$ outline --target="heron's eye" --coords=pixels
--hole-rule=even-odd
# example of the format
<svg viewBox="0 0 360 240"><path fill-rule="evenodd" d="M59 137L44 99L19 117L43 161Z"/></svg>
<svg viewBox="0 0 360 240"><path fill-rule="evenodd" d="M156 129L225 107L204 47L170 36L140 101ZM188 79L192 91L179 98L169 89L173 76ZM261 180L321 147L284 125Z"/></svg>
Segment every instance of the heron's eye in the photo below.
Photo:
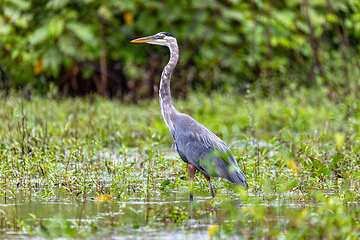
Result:
<svg viewBox="0 0 360 240"><path fill-rule="evenodd" d="M165 37L165 35L160 36L164 39Z"/></svg>

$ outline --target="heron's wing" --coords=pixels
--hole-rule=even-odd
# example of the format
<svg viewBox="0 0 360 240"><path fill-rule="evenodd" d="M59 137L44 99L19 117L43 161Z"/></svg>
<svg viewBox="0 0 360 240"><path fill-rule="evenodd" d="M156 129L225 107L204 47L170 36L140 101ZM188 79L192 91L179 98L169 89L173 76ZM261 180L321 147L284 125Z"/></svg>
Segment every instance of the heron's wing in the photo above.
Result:
<svg viewBox="0 0 360 240"><path fill-rule="evenodd" d="M176 119L175 126L175 132L174 137L176 149L180 156L184 161L192 164L209 176L216 176L227 179L232 182L244 185L246 182L244 174L240 170L234 157L227 145L220 138L189 116L181 113Z"/></svg>

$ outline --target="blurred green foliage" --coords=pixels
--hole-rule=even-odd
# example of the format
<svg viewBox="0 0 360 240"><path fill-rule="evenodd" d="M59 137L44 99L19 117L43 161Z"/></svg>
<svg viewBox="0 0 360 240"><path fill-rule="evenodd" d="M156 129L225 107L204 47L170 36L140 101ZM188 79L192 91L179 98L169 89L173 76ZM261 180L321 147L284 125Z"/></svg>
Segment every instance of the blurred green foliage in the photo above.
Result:
<svg viewBox="0 0 360 240"><path fill-rule="evenodd" d="M2 81L8 81L8 85L15 87L23 86L30 82L39 92L47 92L53 81L64 91L72 90L76 93L89 93L89 89L99 92L99 80L105 73L108 81L107 90L112 95L145 97L155 95L154 86L160 77L161 70L167 59L167 49L142 45L132 45L129 41L136 37L151 35L161 31L171 32L178 40L182 56L178 68L174 74L173 87L179 95L186 94L191 89L245 90L252 84L266 95L277 92L285 87L295 89L299 86L327 86L331 97L358 92L359 71L358 52L360 45L360 2L356 0L296 0L286 1L256 0L248 1L230 0L226 1L214 0L177 1L137 0L131 1L109 0L105 1L95 0L0 0L0 64ZM100 69L101 61L101 45L106 49L102 59L106 61L107 73ZM115 88L117 92L110 92Z"/></svg>

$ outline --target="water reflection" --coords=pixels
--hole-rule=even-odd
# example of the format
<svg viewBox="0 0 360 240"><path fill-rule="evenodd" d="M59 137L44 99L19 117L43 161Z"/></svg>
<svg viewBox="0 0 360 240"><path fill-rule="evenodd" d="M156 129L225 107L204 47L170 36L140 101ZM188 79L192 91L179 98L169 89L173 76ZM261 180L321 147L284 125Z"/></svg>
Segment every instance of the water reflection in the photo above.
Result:
<svg viewBox="0 0 360 240"><path fill-rule="evenodd" d="M95 198L81 199L73 199L65 197L47 200L35 199L29 199L24 196L19 195L8 199L8 203L0 205L0 208L8 222L14 222L20 219L30 225L38 222L60 218L65 219L73 224L73 227L89 227L89 224L97 224L102 221L104 228L111 227L111 239L118 239L163 239L184 239L206 239L208 234L208 227L212 224L217 222L218 213L221 209L212 207L209 197L196 197L192 208L187 195L182 196L175 198L170 197L164 198L154 198L146 201L142 198L134 196L129 198L124 201L117 201L113 199L109 201L99 201ZM8 230L3 236L9 236Z"/></svg>

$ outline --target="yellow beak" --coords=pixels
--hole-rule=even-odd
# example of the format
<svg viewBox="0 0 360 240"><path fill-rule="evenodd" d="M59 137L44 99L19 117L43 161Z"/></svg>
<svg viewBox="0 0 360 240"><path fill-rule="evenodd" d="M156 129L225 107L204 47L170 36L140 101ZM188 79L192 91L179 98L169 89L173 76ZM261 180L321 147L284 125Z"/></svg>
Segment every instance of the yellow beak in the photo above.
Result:
<svg viewBox="0 0 360 240"><path fill-rule="evenodd" d="M133 43L142 43L151 42L155 42L156 40L155 36L150 36L148 37L138 38L131 41Z"/></svg>

